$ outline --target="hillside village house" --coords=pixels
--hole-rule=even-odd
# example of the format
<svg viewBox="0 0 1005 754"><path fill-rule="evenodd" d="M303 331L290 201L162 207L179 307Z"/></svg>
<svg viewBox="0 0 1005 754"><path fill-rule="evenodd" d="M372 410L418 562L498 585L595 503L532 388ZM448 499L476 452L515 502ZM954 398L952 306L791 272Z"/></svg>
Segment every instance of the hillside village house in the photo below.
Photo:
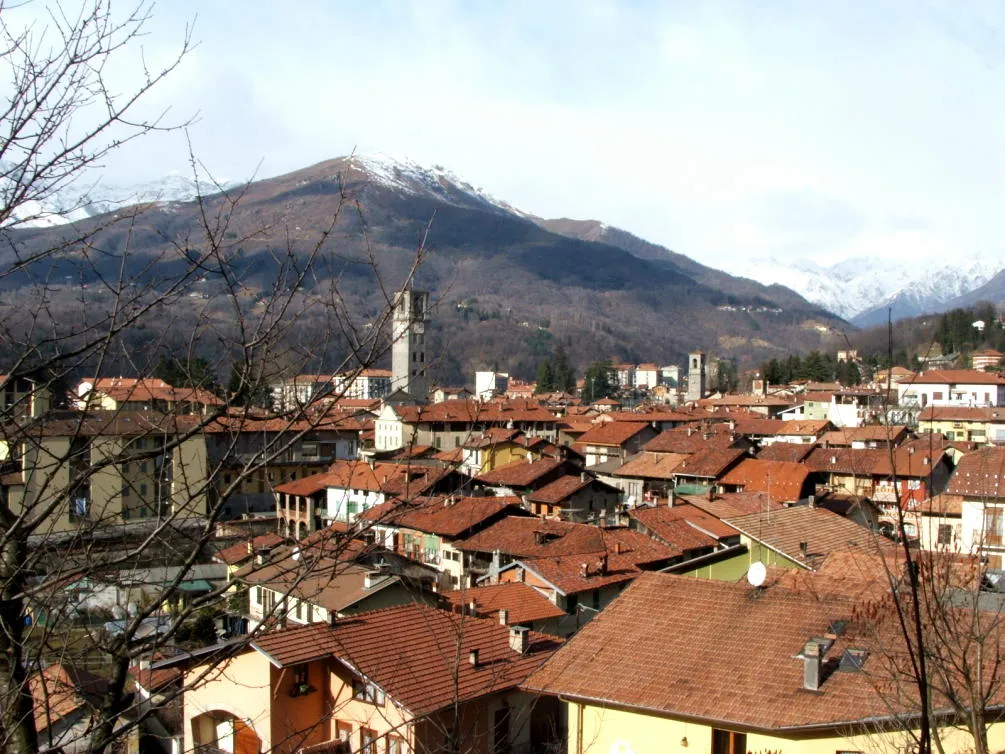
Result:
<svg viewBox="0 0 1005 754"><path fill-rule="evenodd" d="M959 545L963 553L979 555L991 569L1002 569L1005 555L1005 448L989 447L965 454L960 461L946 491L950 495L962 497Z"/></svg>
<svg viewBox="0 0 1005 754"><path fill-rule="evenodd" d="M661 375L660 369L657 365L649 363L636 365L634 372L634 387L638 389L651 390L659 384Z"/></svg>
<svg viewBox="0 0 1005 754"><path fill-rule="evenodd" d="M375 423L375 450L380 451L397 450L410 445L430 445L440 450L449 450L459 448L472 437L490 428L519 429L529 437L540 437L555 443L557 436L557 417L534 401L518 400L494 402L462 401L458 400L426 405L384 405Z"/></svg>
<svg viewBox="0 0 1005 754"><path fill-rule="evenodd" d="M585 456L587 468L600 465L613 460L624 462L629 456L639 452L642 446L657 435L657 431L647 422L608 421L597 424L581 436L574 447Z"/></svg>
<svg viewBox="0 0 1005 754"><path fill-rule="evenodd" d="M463 477L450 469L406 463L395 463L356 460L335 462L324 472L286 483L275 488L276 513L282 533L292 538L298 538L334 522L353 523L360 514L394 497L407 499L440 491L453 493L464 488Z"/></svg>
<svg viewBox="0 0 1005 754"><path fill-rule="evenodd" d="M823 600L810 587L802 590L775 585L756 590L744 581L730 583L645 572L596 620L586 626L523 684L528 691L555 696L567 707L569 754L688 751L734 754L757 752L799 753L909 751L914 743L902 726L916 717L915 689L902 677L890 677L891 687L886 693L875 688L889 677L888 658L897 634L877 636L874 624L864 622L853 600L836 594ZM964 731L947 726L939 729L943 749L950 754L973 750L974 742ZM989 751L1005 748L1005 722L990 723ZM1002 701L998 693L990 700L995 721ZM932 702L938 712L950 706L938 696Z"/></svg>
<svg viewBox="0 0 1005 754"><path fill-rule="evenodd" d="M333 392L337 395L350 399L375 400L384 398L391 393L392 374L390 370L373 368L366 368L340 373L334 376L333 383Z"/></svg>
<svg viewBox="0 0 1005 754"><path fill-rule="evenodd" d="M236 754L356 751L368 754L403 754L452 750L480 754L527 749L532 736L541 741L558 728L557 705L533 704L533 697L519 690L519 684L561 645L556 638L501 624L498 619L484 619L419 605L411 605L367 612L329 624L319 623L265 633L225 661L221 672L199 664L185 672L184 751L230 751Z"/></svg>
<svg viewBox="0 0 1005 754"><path fill-rule="evenodd" d="M1005 355L995 349L989 348L976 351L971 354L971 364L974 370L988 371L995 370L1000 366Z"/></svg>
<svg viewBox="0 0 1005 754"><path fill-rule="evenodd" d="M89 378L81 381L77 387L75 405L78 410L131 411L155 411L165 413L196 414L206 414L223 407L224 402L214 394L199 388L176 388L157 378Z"/></svg>
<svg viewBox="0 0 1005 754"><path fill-rule="evenodd" d="M533 515L577 522L603 522L618 509L621 499L621 490L603 482L584 471L577 475L565 474L524 496L525 506Z"/></svg>
<svg viewBox="0 0 1005 754"><path fill-rule="evenodd" d="M41 419L32 425L15 429L10 439L0 439L0 457L4 458L3 491L15 512L41 511L50 505L54 508L47 525L51 532L69 532L92 526L146 520L205 516L215 493L210 481L206 442L204 434L187 434L199 422L196 416L167 416L137 412L95 412L64 419Z"/></svg>
<svg viewBox="0 0 1005 754"><path fill-rule="evenodd" d="M430 566L442 574L444 588L457 588L471 585L467 577L467 560L454 544L477 533L508 516L528 516L518 497L466 497L449 494L441 496L414 498L410 501L392 500L361 513L359 520L369 531L369 535L378 545L416 561Z"/></svg>
<svg viewBox="0 0 1005 754"><path fill-rule="evenodd" d="M1005 443L1005 409L994 406L928 406L919 413L919 432L940 434L957 441L979 443Z"/></svg>
<svg viewBox="0 0 1005 754"><path fill-rule="evenodd" d="M932 370L918 374L910 381L897 383L898 400L901 405L913 404L923 408L930 406L1002 406L1005 402L1005 378L993 373L974 370Z"/></svg>
<svg viewBox="0 0 1005 754"><path fill-rule="evenodd" d="M462 461L457 470L470 476L476 476L518 460L537 459L546 453L553 456L558 453L558 448L542 438L528 438L521 430L500 428L490 428L467 439L462 445Z"/></svg>
<svg viewBox="0 0 1005 754"><path fill-rule="evenodd" d="M534 631L556 636L562 636L561 624L568 614L529 584L519 582L508 582L454 590L442 594L454 611L482 618L497 619L503 625L524 627Z"/></svg>

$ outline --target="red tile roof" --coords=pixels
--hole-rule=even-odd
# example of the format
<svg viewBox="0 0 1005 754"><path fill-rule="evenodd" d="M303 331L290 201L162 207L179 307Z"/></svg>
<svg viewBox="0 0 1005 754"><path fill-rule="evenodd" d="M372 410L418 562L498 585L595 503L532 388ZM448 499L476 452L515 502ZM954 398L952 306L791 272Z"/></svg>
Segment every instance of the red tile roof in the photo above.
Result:
<svg viewBox="0 0 1005 754"><path fill-rule="evenodd" d="M685 504L672 506L641 507L632 510L628 515L644 526L647 531L661 540L684 551L696 550L715 547L720 538L739 535L736 530L712 516L697 508Z"/></svg>
<svg viewBox="0 0 1005 754"><path fill-rule="evenodd" d="M505 424L515 422L553 423L557 421L557 417L539 403L529 399L513 399L508 401L492 402L482 402L475 400L451 400L425 405L402 405L394 406L394 411L403 422L410 424L436 422L460 422L476 424Z"/></svg>
<svg viewBox="0 0 1005 754"><path fill-rule="evenodd" d="M738 492L736 493L716 493L710 501L706 495L679 495L678 498L699 508L720 519L773 510L780 510L784 505L770 498L767 494L759 492Z"/></svg>
<svg viewBox="0 0 1005 754"><path fill-rule="evenodd" d="M957 369L955 370L932 370L919 373L910 380L910 384L974 384L1001 385L1005 384L1005 378L995 373L978 370Z"/></svg>
<svg viewBox="0 0 1005 754"><path fill-rule="evenodd" d="M650 424L640 422L611 421L595 425L577 439L577 444L581 446L612 446L621 447L630 440L646 430L651 430Z"/></svg>
<svg viewBox="0 0 1005 754"><path fill-rule="evenodd" d="M395 499L369 509L359 516L360 520L373 522L382 525L406 528L450 538L455 538L486 522L508 511L522 513L520 498L511 496L501 497L475 497L437 496L414 498L407 502Z"/></svg>
<svg viewBox="0 0 1005 754"><path fill-rule="evenodd" d="M542 458L534 461L522 460L515 461L475 477L474 481L490 486L513 487L530 487L547 475L556 472L564 463L562 459L548 458Z"/></svg>
<svg viewBox="0 0 1005 754"><path fill-rule="evenodd" d="M731 583L646 572L525 682L524 689L607 707L623 707L664 716L703 721L718 728L776 731L787 737L799 729L821 727L847 731L851 723L913 710L912 702L898 697L891 711L892 693L876 693L876 674L838 670L825 674L818 692L804 690L804 662L798 655L809 639L829 633L834 620L847 620L845 629L826 653L826 659L839 658L847 647L863 647L874 652L866 661L869 670L883 671L882 644L870 639L874 632L856 618L853 601L838 598L822 601L812 595L775 586L758 591L756 600L746 582Z"/></svg>
<svg viewBox="0 0 1005 754"><path fill-rule="evenodd" d="M942 447L920 449L917 444L904 444L894 450L892 465L889 451L884 448L816 448L803 462L810 471L817 472L886 477L892 475L895 468L898 478L924 478L930 475L934 466L944 459L945 452Z"/></svg>
<svg viewBox="0 0 1005 754"><path fill-rule="evenodd" d="M1005 498L1005 447L987 447L964 455L960 460L950 480L946 492L953 495L960 495L968 499L981 498Z"/></svg>
<svg viewBox="0 0 1005 754"><path fill-rule="evenodd" d="M377 462L371 466L366 460L335 461L327 471L275 486L276 492L300 496L308 496L328 488L365 490L393 495L418 495L431 488L450 472L442 468L405 463Z"/></svg>
<svg viewBox="0 0 1005 754"><path fill-rule="evenodd" d="M498 618L500 610L507 610L507 625L515 625L562 617L567 614L534 588L524 583L514 582L482 586L474 588L449 591L443 595L455 609L466 608L471 602L475 603L477 617Z"/></svg>
<svg viewBox="0 0 1005 754"><path fill-rule="evenodd" d="M1005 408L993 406L979 407L955 406L928 406L922 410L919 416L919 421L963 421L986 422L1005 422Z"/></svg>
<svg viewBox="0 0 1005 754"><path fill-rule="evenodd" d="M890 541L851 520L821 508L801 505L765 513L761 512L725 519L727 523L752 539L761 543L791 560L802 564L811 569L816 569L827 555L836 551L865 553L871 555L895 547Z"/></svg>
<svg viewBox="0 0 1005 754"><path fill-rule="evenodd" d="M779 461L800 462L816 447L812 444L804 443L775 442L762 448L757 454L757 458L761 460L772 461Z"/></svg>
<svg viewBox="0 0 1005 754"><path fill-rule="evenodd" d="M765 492L778 502L794 502L800 500L807 487L807 482L810 472L808 468L802 464L793 462L762 460L758 458L745 458L720 478L719 482L724 485L738 486L744 491Z"/></svg>
<svg viewBox="0 0 1005 754"><path fill-rule="evenodd" d="M334 626L317 624L264 634L251 643L281 667L332 655L347 664L379 687L392 699L415 715L427 715L456 702L463 702L516 687L561 645L561 640L534 632L530 632L528 652L521 654L509 647L510 629L494 620L466 616L422 605L414 604L363 613L337 621ZM477 650L479 655L477 667L469 662L470 650Z"/></svg>
<svg viewBox="0 0 1005 754"><path fill-rule="evenodd" d="M736 437L727 424L721 423L702 428L682 427L666 430L643 446L643 450L650 452L667 452L691 454L703 451L711 447L729 447L735 443Z"/></svg>

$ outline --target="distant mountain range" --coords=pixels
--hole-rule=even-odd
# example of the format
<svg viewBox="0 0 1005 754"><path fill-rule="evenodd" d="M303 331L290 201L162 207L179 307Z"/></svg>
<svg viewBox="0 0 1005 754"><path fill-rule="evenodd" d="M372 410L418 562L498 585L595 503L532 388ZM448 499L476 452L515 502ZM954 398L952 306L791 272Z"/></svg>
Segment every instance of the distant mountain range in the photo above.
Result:
<svg viewBox="0 0 1005 754"><path fill-rule="evenodd" d="M895 319L942 311L986 298L1000 302L1004 298L990 289L981 294L977 292L1005 269L1005 260L987 257L961 258L949 260L915 260L910 262L878 259L848 259L827 267L807 260L787 261L771 258L752 260L742 264L731 264L728 272L768 284L780 284L797 291L807 299L839 315L860 327L867 327L887 321L889 309ZM978 297L972 301L968 300L972 293ZM1005 289L1005 283L1000 283L998 289Z"/></svg>
<svg viewBox="0 0 1005 754"><path fill-rule="evenodd" d="M430 338L440 355L437 378L455 385L468 379L473 369L496 367L520 376L533 376L537 363L560 343L580 366L602 358L684 364L687 351L700 348L718 357L735 357L744 368L767 358L822 347L846 327L840 319L783 285L767 285L714 269L618 229L594 221L546 220L522 212L442 168L374 154L339 158L243 187L239 204L231 209L223 195L202 195L206 210L228 212L228 237L233 238L242 286L251 301L268 295L277 278L277 247L307 260L313 238L329 224L342 196L351 198L309 279L315 287L337 279L345 305L362 318L373 316L381 301L375 271L385 287L397 285L407 274L418 244L427 233L428 253L416 276L416 285L431 291L437 304ZM135 201L151 203L124 234L115 224L99 230L94 244L107 253L88 260L97 270L75 264L72 256L46 258L45 278L75 285L99 274L118 275L119 254L127 247L136 278L153 279L162 259L171 259L175 242L196 243L201 227L193 182L173 175L163 182L56 196L46 207L27 208L26 227L9 233L25 251L53 248L69 237L67 222L97 226L105 221L94 216ZM213 306L218 286L207 278L198 297ZM20 278L8 275L3 284L9 290ZM178 306L196 305L186 297Z"/></svg>

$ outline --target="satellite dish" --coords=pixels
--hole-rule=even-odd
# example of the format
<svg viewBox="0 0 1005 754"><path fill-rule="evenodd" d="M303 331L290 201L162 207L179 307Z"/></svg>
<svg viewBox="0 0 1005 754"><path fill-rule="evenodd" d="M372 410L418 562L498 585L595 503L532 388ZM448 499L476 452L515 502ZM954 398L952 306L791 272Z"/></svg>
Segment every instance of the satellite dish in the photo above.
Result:
<svg viewBox="0 0 1005 754"><path fill-rule="evenodd" d="M757 561L750 565L747 574L747 580L750 585L754 587L759 587L763 585L766 578L767 573L765 565L761 561Z"/></svg>
<svg viewBox="0 0 1005 754"><path fill-rule="evenodd" d="M293 551L291 556L294 561L298 561L300 557L300 551L299 547L295 547ZM748 573L748 577L749 579L749 575Z"/></svg>

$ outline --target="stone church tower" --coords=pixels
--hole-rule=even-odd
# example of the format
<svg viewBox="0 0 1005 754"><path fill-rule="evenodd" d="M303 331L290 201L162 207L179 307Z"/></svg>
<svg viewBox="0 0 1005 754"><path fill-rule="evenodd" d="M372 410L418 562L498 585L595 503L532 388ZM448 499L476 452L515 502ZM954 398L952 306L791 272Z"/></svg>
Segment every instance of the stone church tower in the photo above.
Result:
<svg viewBox="0 0 1005 754"><path fill-rule="evenodd" d="M392 376L391 391L402 390L418 400L426 400L429 387L427 370L429 365L425 346L426 324L429 320L429 293L409 288L396 294L394 303L392 333L393 338L392 351Z"/></svg>
<svg viewBox="0 0 1005 754"><path fill-rule="evenodd" d="M689 353L688 374L688 383L686 397L686 402L694 402L703 398L706 391L706 377L707 373L706 362L706 357L703 352L697 351Z"/></svg>

